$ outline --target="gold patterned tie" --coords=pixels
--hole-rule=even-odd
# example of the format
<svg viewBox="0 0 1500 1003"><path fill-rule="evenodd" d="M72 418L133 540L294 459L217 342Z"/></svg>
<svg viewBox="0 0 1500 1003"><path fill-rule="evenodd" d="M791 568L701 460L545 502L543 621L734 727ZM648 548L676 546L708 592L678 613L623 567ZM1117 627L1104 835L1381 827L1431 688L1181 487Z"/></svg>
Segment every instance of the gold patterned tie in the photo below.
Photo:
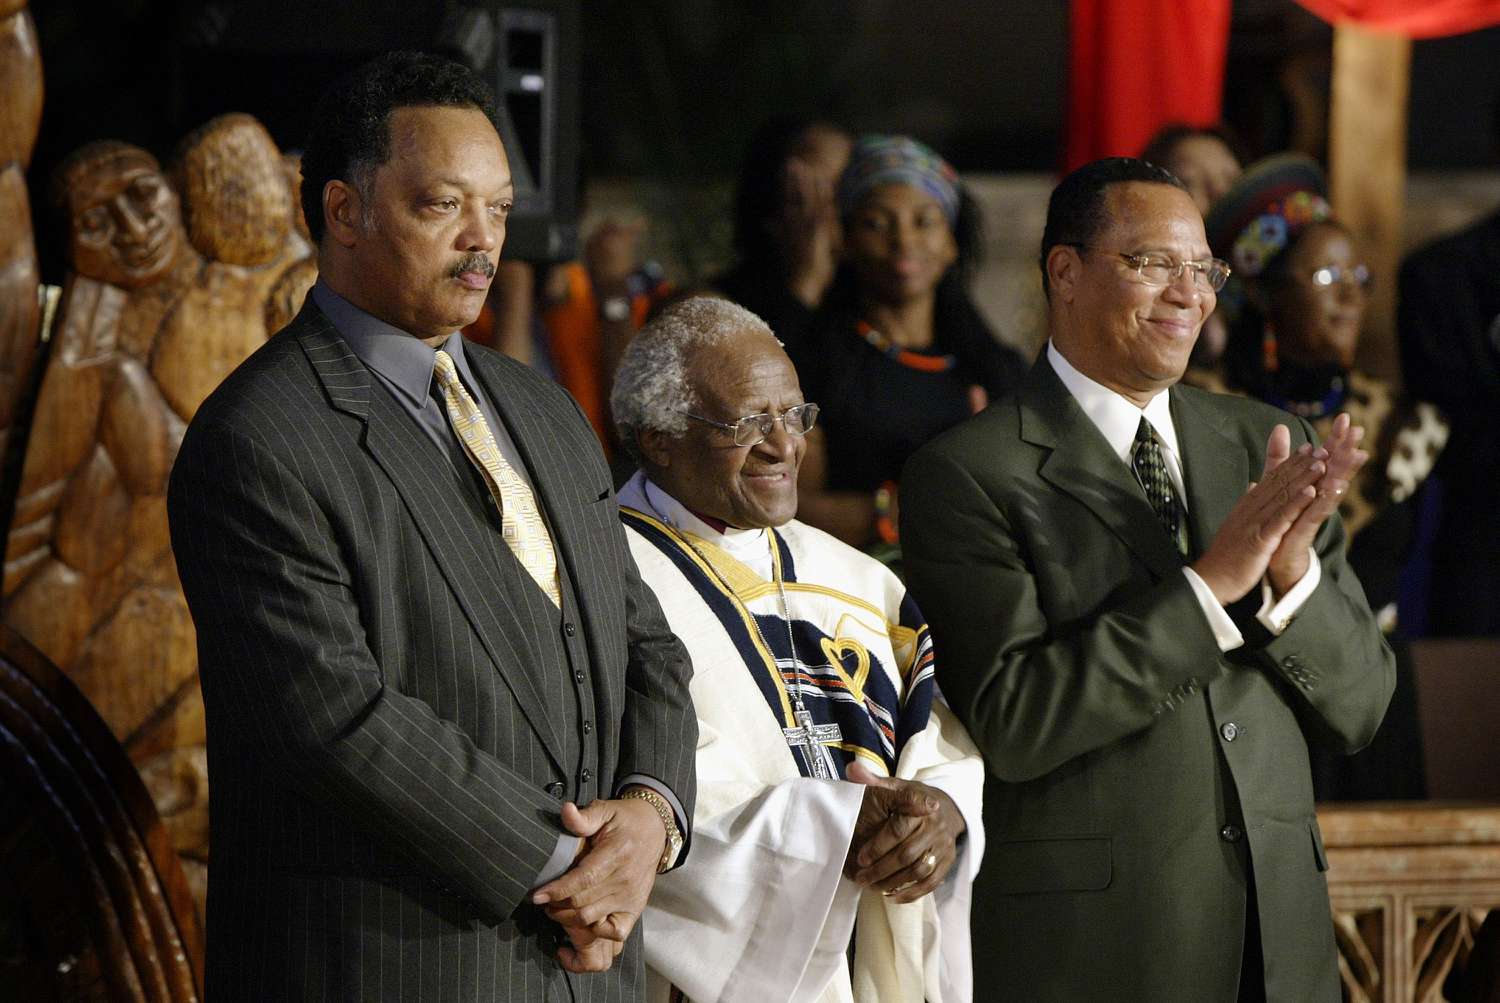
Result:
<svg viewBox="0 0 1500 1003"><path fill-rule="evenodd" d="M491 492L500 507L503 538L514 555L554 604L561 606L556 555L552 541L531 489L502 455L487 421L477 404L460 382L453 359L440 349L436 354L435 374L444 398L450 421L470 458L482 473Z"/></svg>

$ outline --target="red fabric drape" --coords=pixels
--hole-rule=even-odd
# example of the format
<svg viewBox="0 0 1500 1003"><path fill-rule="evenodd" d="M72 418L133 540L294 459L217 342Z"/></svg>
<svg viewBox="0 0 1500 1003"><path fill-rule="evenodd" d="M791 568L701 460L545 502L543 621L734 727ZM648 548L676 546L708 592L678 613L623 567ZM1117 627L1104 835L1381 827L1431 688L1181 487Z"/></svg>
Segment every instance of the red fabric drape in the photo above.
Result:
<svg viewBox="0 0 1500 1003"><path fill-rule="evenodd" d="M1352 22L1373 30L1390 32L1413 38L1431 38L1465 33L1500 23L1500 0L1296 0L1300 5L1323 19L1333 23Z"/></svg>
<svg viewBox="0 0 1500 1003"><path fill-rule="evenodd" d="M1177 121L1205 125L1219 120L1230 19L1231 0L1072 0L1069 111L1065 158L1067 171L1099 157L1137 154L1162 125Z"/></svg>

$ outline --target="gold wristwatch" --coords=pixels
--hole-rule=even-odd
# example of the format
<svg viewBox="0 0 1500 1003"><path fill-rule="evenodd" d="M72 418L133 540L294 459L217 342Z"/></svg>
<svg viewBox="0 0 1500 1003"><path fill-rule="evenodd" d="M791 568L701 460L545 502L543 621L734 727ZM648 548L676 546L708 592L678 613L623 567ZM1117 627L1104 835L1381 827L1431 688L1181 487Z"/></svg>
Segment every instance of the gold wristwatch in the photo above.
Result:
<svg viewBox="0 0 1500 1003"><path fill-rule="evenodd" d="M683 844L682 836L675 819L675 813L664 796L652 789L645 787L633 787L620 795L620 799L637 799L645 801L654 809L663 822L666 836L664 849L657 866L657 873L664 873L673 866Z"/></svg>

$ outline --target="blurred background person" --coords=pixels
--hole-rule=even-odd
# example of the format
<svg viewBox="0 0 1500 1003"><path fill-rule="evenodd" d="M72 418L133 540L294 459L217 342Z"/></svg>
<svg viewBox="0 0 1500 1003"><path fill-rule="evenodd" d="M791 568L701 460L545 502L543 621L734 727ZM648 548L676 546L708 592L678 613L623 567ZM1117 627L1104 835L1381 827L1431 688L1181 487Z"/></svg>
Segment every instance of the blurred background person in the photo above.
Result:
<svg viewBox="0 0 1500 1003"><path fill-rule="evenodd" d="M1410 647L1397 629L1397 584L1415 539L1417 494L1447 436L1447 426L1434 407L1401 400L1390 383L1355 369L1355 356L1366 311L1370 271L1350 232L1333 218L1321 169L1310 158L1288 153L1253 164L1237 184L1216 203L1207 223L1213 253L1229 261L1244 282L1245 302L1231 331L1225 358L1225 377L1230 390L1257 398L1310 421L1325 438L1337 413L1346 411L1365 432L1364 447L1373 457L1358 474L1339 510L1350 540L1348 557L1397 656L1397 683L1385 720L1371 745L1353 758L1312 752L1315 793L1320 800L1380 800L1426 796Z"/></svg>
<svg viewBox="0 0 1500 1003"><path fill-rule="evenodd" d="M1500 223L1499 210L1462 231L1415 251L1400 271L1398 333L1406 389L1415 398L1432 402L1457 421L1436 473L1441 492L1427 591L1426 634L1437 636L1500 636L1500 521L1494 517L1494 495L1500 480L1500 440L1494 429L1500 414ZM1500 102L1493 103L1493 162L1500 166Z"/></svg>
<svg viewBox="0 0 1500 1003"><path fill-rule="evenodd" d="M1202 126L1174 123L1165 126L1155 134L1140 155L1142 159L1167 169L1183 181L1200 213L1207 217L1213 204L1229 190L1243 172L1239 144L1225 125ZM1230 316L1234 309L1234 292L1232 288L1226 296L1221 296L1219 308L1205 321L1189 363L1189 372L1184 378L1190 383L1211 388L1227 341Z"/></svg>
<svg viewBox="0 0 1500 1003"><path fill-rule="evenodd" d="M1238 144L1224 125L1200 126L1175 123L1164 127L1154 135L1141 154L1141 158L1169 170L1183 182L1201 214L1207 215L1211 206L1230 189L1243 170Z"/></svg>
<svg viewBox="0 0 1500 1003"><path fill-rule="evenodd" d="M799 117L774 117L762 125L749 140L736 183L733 206L733 247L736 263L710 283L714 289L762 317L784 342L794 341L806 330L834 278L841 248L841 234L835 195L839 179L849 159L853 139L843 129L825 121Z"/></svg>
<svg viewBox="0 0 1500 1003"><path fill-rule="evenodd" d="M822 407L820 424L811 431L800 480L800 515L805 521L888 561L897 560L897 486L903 464L917 447L986 406L1018 383L1026 365L1015 351L1000 344L968 295L964 281L975 260L980 235L977 208L964 194L954 169L926 145L905 136L861 137L840 180L837 197L844 238L841 266L806 337L788 343L804 391Z"/></svg>
<svg viewBox="0 0 1500 1003"><path fill-rule="evenodd" d="M641 242L648 224L640 215L607 216L595 225L585 240L580 260L549 264L507 259L499 263L487 302L479 318L464 331L467 336L529 365L563 385L577 400L613 463L615 439L608 413L607 396L617 362L637 330L674 292L658 263L641 257Z"/></svg>

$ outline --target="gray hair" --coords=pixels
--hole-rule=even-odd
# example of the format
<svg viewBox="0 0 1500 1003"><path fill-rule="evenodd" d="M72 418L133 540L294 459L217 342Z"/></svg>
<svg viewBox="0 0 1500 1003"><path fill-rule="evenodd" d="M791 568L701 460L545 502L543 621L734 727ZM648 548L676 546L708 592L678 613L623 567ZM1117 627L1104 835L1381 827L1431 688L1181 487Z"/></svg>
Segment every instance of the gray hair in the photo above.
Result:
<svg viewBox="0 0 1500 1003"><path fill-rule="evenodd" d="M769 325L754 313L728 300L700 295L672 304L636 334L618 364L610 399L611 408L622 445L638 464L642 459L636 438L643 430L655 430L677 437L686 432L688 419L680 412L695 411L701 403L687 377L686 366L689 349L718 347L731 337L748 329L772 334Z"/></svg>

